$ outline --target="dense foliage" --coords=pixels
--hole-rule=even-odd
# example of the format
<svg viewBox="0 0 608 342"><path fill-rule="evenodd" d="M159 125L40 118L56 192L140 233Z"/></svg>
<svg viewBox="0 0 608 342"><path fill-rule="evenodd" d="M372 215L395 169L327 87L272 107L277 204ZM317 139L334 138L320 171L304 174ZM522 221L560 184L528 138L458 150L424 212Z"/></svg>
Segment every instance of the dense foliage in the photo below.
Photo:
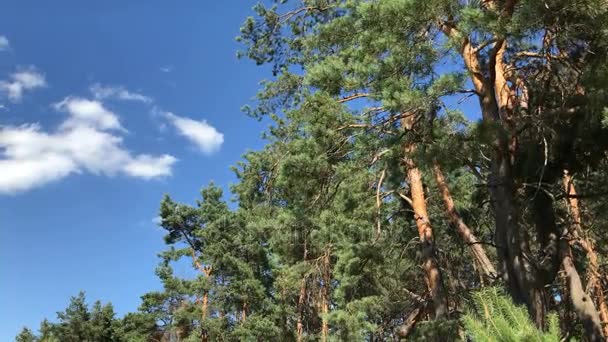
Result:
<svg viewBox="0 0 608 342"><path fill-rule="evenodd" d="M559 323L556 315L552 314L548 316L548 324L547 331L538 328L530 318L525 308L516 306L508 297L501 293L495 288L486 288L474 294L474 311L469 313L463 317L464 324L468 335L474 341L492 342L525 341L530 341L549 342L560 341Z"/></svg>
<svg viewBox="0 0 608 342"><path fill-rule="evenodd" d="M608 125L608 56L608 6L604 0L493 0L471 1L423 0L283 0L269 6L257 5L241 29L242 56L273 67L273 80L263 82L256 101L244 110L254 118L272 120L264 150L247 153L235 170L239 180L231 190L236 205L231 209L218 186L205 186L196 205L180 204L166 196L159 207L167 245L157 271L165 291L145 294L139 311L116 320L110 306L94 305L90 313L78 296L55 323L44 322L38 337L24 329L18 341L302 341L459 340L553 340L573 337L599 342L608 336L608 309L604 292L608 282L605 264ZM196 276L186 279L174 276L171 265L181 260L191 262ZM509 298L483 288L501 286ZM484 328L479 322L492 322L494 327Z"/></svg>

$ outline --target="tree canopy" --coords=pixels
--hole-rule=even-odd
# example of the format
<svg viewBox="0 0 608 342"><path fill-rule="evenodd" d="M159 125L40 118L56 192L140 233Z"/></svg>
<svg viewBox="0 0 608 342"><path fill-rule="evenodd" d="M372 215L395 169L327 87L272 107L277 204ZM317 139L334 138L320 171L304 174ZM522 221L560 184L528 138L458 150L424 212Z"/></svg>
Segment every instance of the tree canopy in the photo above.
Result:
<svg viewBox="0 0 608 342"><path fill-rule="evenodd" d="M606 224L608 125L608 4L602 0L493 0L471 1L421 0L282 0L256 6L241 28L241 57L272 66L273 71L245 112L254 118L271 122L264 149L247 153L234 170L239 180L227 195L214 183L201 189L201 199L195 204L176 203L168 194L159 204L167 249L161 253L157 273L165 289L143 295L140 310L117 319L110 305L94 304L89 310L82 294L74 298L55 323L43 322L39 336L25 328L16 341L338 341L431 340L518 341L549 341L573 338L603 342L608 336ZM173 274L172 263L182 260L191 262L194 276L185 278ZM481 316L494 327L482 329Z"/></svg>

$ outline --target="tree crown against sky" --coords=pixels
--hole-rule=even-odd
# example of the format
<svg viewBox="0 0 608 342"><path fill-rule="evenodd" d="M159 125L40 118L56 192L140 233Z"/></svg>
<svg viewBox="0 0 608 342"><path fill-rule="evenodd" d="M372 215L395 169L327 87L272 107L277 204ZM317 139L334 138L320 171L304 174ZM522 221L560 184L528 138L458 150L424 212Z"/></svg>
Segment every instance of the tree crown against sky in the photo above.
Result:
<svg viewBox="0 0 608 342"><path fill-rule="evenodd" d="M261 150L249 152L234 169L238 180L231 190L237 205L229 207L216 184L204 188L196 205L182 204L165 195L160 205L160 222L167 247L156 270L164 289L144 295L140 310L117 321L115 330L134 340L296 340L346 341L467 339L506 341L521 336L548 341L573 337L602 342L607 335L608 308L604 292L607 280L603 266L606 216L604 212L606 153L606 43L608 7L604 1L492 1L470 2L399 0L357 1L312 0L308 1L281 1L269 6L259 5L241 28L242 55L272 67L274 79L264 83L253 106L244 109L252 116L274 121L266 133L267 143ZM176 277L172 266L179 261L191 263L195 277ZM481 317L496 328L487 331L475 322ZM476 106L479 117L466 114Z"/></svg>

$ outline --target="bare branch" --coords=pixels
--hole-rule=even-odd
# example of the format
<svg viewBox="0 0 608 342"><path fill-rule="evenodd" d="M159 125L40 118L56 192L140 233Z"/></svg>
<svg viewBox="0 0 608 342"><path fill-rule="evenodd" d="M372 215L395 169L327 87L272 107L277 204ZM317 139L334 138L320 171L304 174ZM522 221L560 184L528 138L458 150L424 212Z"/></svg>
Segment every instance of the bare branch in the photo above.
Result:
<svg viewBox="0 0 608 342"><path fill-rule="evenodd" d="M371 126L367 124L349 124L347 125L338 127L336 130L339 131L341 131L345 129L352 128L371 128Z"/></svg>
<svg viewBox="0 0 608 342"><path fill-rule="evenodd" d="M537 52L527 51L522 51L515 54L514 53L514 58L518 59L525 58L534 58L545 59L566 60L568 56L562 56L546 54L541 53Z"/></svg>
<svg viewBox="0 0 608 342"><path fill-rule="evenodd" d="M478 47L473 48L473 52L476 53L477 53L484 49L488 46L497 42L497 39L493 38L483 42L477 46Z"/></svg>
<svg viewBox="0 0 608 342"><path fill-rule="evenodd" d="M284 23L289 20L293 17L301 13L306 12L317 11L322 12L326 10L331 8L332 6L325 7L313 6L307 6L309 7L304 7L288 12L284 14L279 17L279 21L281 24Z"/></svg>
<svg viewBox="0 0 608 342"><path fill-rule="evenodd" d="M386 149L380 152L375 155L374 156L370 164L370 166L376 163L379 158L383 155L390 151L390 149Z"/></svg>
<svg viewBox="0 0 608 342"><path fill-rule="evenodd" d="M369 94L367 93L355 93L355 94L341 98L342 99L338 100L339 103L343 103L356 99L360 98L369 97Z"/></svg>
<svg viewBox="0 0 608 342"><path fill-rule="evenodd" d="M411 199L401 192L398 192L398 195L407 202L411 205L413 205L413 203Z"/></svg>

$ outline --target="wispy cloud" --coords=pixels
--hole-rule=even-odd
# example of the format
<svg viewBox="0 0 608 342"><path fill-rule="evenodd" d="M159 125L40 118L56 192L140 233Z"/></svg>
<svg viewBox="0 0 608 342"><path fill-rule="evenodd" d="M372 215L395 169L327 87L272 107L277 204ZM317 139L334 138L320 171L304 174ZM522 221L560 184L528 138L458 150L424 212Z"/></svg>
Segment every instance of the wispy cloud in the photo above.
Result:
<svg viewBox="0 0 608 342"><path fill-rule="evenodd" d="M22 99L24 91L44 87L47 85L44 74L39 73L35 68L31 67L30 68L21 70L10 75L10 80L0 81L0 91L4 92L12 102L18 102Z"/></svg>
<svg viewBox="0 0 608 342"><path fill-rule="evenodd" d="M95 98L100 100L107 99L116 99L128 101L136 101L146 103L151 103L153 100L149 97L139 93L129 91L122 86L103 86L97 83L91 86L90 89L91 92Z"/></svg>
<svg viewBox="0 0 608 342"><path fill-rule="evenodd" d="M26 191L66 177L71 174L87 172L98 175L112 176L118 174L144 179L151 179L172 175L172 166L178 159L168 154L157 156L146 154L134 155L123 146L123 140L119 133L124 131L116 114L105 108L101 102L73 97L69 97L55 105L56 109L66 112L68 116L55 131L46 131L38 124L0 127L0 168L2 172L0 179L0 193L11 194Z"/></svg>
<svg viewBox="0 0 608 342"><path fill-rule="evenodd" d="M161 216L158 216L154 217L151 221L153 224L159 226L162 222L162 218Z"/></svg>
<svg viewBox="0 0 608 342"><path fill-rule="evenodd" d="M9 49L10 48L10 44L8 39L6 36L0 35L0 51L4 51Z"/></svg>
<svg viewBox="0 0 608 342"><path fill-rule="evenodd" d="M205 121L199 121L176 115L170 112L165 112L164 115L177 130L179 134L185 137L197 146L199 150L206 154L210 154L219 150L224 141L224 136L217 129L210 125Z"/></svg>
<svg viewBox="0 0 608 342"><path fill-rule="evenodd" d="M174 67L170 65L166 65L168 66L163 66L159 68L160 71L165 73L169 73L173 71Z"/></svg>

